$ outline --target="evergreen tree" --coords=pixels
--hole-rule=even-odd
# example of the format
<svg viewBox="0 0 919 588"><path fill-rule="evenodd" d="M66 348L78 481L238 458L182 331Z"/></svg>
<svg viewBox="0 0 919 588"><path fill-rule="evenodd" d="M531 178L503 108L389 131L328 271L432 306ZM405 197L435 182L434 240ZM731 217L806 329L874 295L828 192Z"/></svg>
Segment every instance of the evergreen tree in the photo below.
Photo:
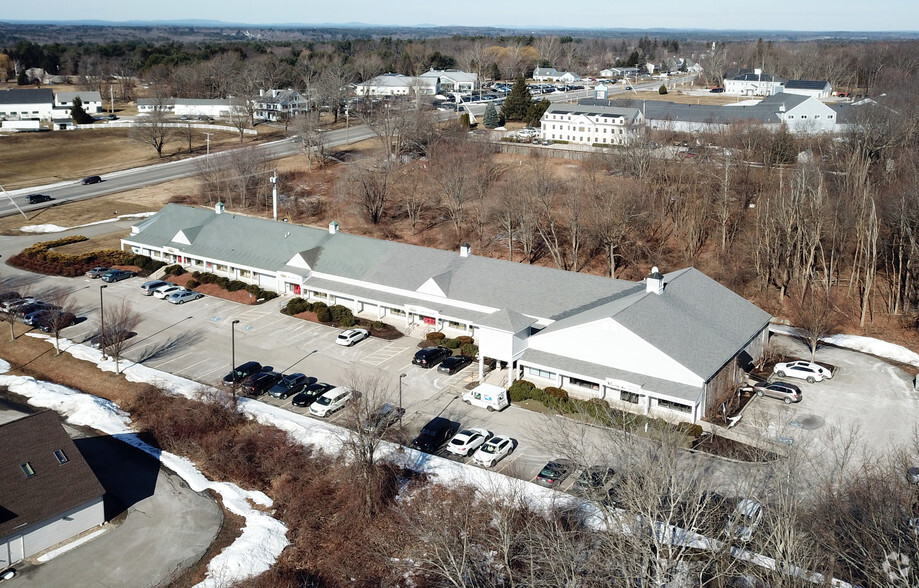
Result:
<svg viewBox="0 0 919 588"><path fill-rule="evenodd" d="M483 123L484 127L489 129L493 129L500 126L499 119L497 111L492 103L488 103L486 107L483 118Z"/></svg>
<svg viewBox="0 0 919 588"><path fill-rule="evenodd" d="M523 76L520 76L515 82L511 90L507 96L502 107L502 115L508 121L521 121L525 119L529 108L533 101Z"/></svg>
<svg viewBox="0 0 919 588"><path fill-rule="evenodd" d="M549 107L551 103L547 100L533 101L527 111L525 121L527 125L536 127L540 125L541 120L544 114Z"/></svg>
<svg viewBox="0 0 919 588"><path fill-rule="evenodd" d="M90 124L94 122L94 118L85 111L82 106L82 102L79 97L75 97L70 112L71 118L75 124Z"/></svg>
<svg viewBox="0 0 919 588"><path fill-rule="evenodd" d="M29 80L27 75L24 69L21 69L17 77L17 84L21 86L29 84Z"/></svg>
<svg viewBox="0 0 919 588"><path fill-rule="evenodd" d="M497 80L501 79L500 71L497 63L493 62L490 67L488 76L493 80Z"/></svg>
<svg viewBox="0 0 919 588"><path fill-rule="evenodd" d="M662 95L666 95L668 92L667 88L665 84L662 84L659 89L659 94Z"/></svg>

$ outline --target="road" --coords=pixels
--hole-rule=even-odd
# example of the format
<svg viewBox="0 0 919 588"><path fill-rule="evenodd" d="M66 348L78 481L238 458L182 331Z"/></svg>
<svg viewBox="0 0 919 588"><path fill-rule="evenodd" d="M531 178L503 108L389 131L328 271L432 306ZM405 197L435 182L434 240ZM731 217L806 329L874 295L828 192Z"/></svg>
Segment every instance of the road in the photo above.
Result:
<svg viewBox="0 0 919 588"><path fill-rule="evenodd" d="M26 211L36 210L65 202L77 201L130 190L192 176L198 173L199 166L205 162L208 155L183 160L137 168L106 174L101 183L83 186L80 182L65 182L10 191L5 194L14 199L21 209ZM325 147L333 147L370 138L376 135L364 125L357 125L349 128L325 132ZM302 149L300 144L291 139L286 139L253 146L256 152L270 160L288 157L300 153ZM23 196L35 193L51 195L55 200L37 205L25 205ZM0 198L0 217L19 214L19 211L8 198Z"/></svg>

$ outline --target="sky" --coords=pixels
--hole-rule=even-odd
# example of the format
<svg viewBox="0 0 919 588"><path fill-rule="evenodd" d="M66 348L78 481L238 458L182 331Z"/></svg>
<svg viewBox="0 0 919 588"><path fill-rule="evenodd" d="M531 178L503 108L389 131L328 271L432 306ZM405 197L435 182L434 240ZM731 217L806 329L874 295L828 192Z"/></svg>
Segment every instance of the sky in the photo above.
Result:
<svg viewBox="0 0 919 588"><path fill-rule="evenodd" d="M560 3L554 0L530 0L519 2L477 0L441 1L399 0L392 2L377 0L350 0L346 2L299 2L279 4L268 10L259 10L257 5L247 0L160 0L156 2L116 2L109 0L43 0L40 18L57 21L88 20L125 21L130 20L176 20L203 19L255 25L268 24L364 23L377 25L506 26L524 29L533 27L612 28L653 28L826 31L919 31L919 3L914 0L807 0L779 0L753 2L742 0L713 0L691 3L674 0L648 0L641 2L612 2L608 0L581 0L573 4ZM36 20L37 14L32 3L10 2L4 8L0 20Z"/></svg>

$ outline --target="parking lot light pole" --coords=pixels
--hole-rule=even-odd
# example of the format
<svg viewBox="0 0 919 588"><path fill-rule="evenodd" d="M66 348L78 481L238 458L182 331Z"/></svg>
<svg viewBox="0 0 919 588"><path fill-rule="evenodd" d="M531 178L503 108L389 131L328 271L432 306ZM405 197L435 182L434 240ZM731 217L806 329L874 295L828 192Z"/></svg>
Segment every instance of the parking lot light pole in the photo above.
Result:
<svg viewBox="0 0 919 588"><path fill-rule="evenodd" d="M106 284L99 285L100 301L100 348L102 352L102 360L107 359L106 354L106 338L104 320L103 290L108 287Z"/></svg>
<svg viewBox="0 0 919 588"><path fill-rule="evenodd" d="M399 375L399 408L401 409L403 408L402 393L403 379L407 376L406 372ZM405 411L400 411L399 416L400 427L402 423L402 415Z"/></svg>
<svg viewBox="0 0 919 588"><path fill-rule="evenodd" d="M231 375L231 379L233 390L235 395L237 385L235 371L235 325L241 322L237 319L231 320L231 369L230 371Z"/></svg>

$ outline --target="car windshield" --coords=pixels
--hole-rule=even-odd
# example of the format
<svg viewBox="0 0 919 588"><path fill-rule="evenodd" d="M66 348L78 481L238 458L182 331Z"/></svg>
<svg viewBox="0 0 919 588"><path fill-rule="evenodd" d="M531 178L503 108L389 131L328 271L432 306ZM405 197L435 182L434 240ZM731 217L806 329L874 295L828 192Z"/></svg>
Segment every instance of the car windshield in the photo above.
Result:
<svg viewBox="0 0 919 588"><path fill-rule="evenodd" d="M322 405L329 405L332 401L330 397L324 396L323 396L318 399L317 404Z"/></svg>
<svg viewBox="0 0 919 588"><path fill-rule="evenodd" d="M480 448L480 452L491 454L496 452L497 446L491 444L487 444Z"/></svg>

